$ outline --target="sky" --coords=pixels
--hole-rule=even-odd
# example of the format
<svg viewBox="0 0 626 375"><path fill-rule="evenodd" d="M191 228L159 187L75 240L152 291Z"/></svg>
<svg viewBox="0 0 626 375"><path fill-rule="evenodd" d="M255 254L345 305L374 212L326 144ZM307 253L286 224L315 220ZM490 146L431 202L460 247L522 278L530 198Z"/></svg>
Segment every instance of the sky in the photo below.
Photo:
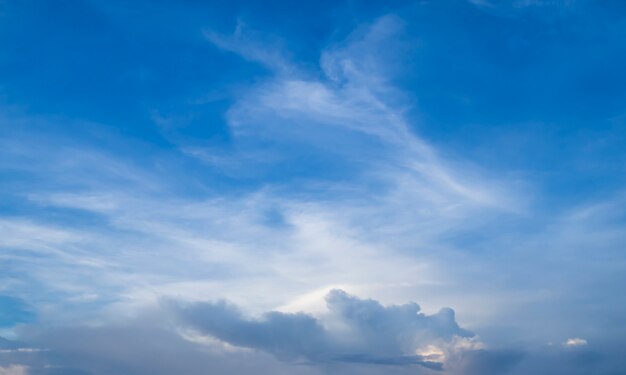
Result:
<svg viewBox="0 0 626 375"><path fill-rule="evenodd" d="M169 1L67 0L51 2L0 0L0 375L278 374L615 375L626 373L626 3L622 1L561 0L265 1Z"/></svg>

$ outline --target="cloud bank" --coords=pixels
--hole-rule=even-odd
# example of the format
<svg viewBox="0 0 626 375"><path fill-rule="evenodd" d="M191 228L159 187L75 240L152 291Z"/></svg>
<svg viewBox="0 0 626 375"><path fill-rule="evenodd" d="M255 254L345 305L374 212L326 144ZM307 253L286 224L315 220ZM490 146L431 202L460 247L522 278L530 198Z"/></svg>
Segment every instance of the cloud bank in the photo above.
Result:
<svg viewBox="0 0 626 375"><path fill-rule="evenodd" d="M418 364L433 369L442 369L441 357L445 351L452 347L455 339L470 338L473 334L459 327L455 320L454 310L446 308L433 315L426 315L420 312L420 306L414 303L386 307L374 300L363 300L336 289L329 292L326 298L328 313L319 319L304 313L289 313L273 312L265 313L261 319L246 319L236 307L225 303L199 303L179 308L180 315L185 322L195 329L232 345L265 351L285 360L304 360L312 363L341 362L398 365ZM417 354L428 350L437 354Z"/></svg>

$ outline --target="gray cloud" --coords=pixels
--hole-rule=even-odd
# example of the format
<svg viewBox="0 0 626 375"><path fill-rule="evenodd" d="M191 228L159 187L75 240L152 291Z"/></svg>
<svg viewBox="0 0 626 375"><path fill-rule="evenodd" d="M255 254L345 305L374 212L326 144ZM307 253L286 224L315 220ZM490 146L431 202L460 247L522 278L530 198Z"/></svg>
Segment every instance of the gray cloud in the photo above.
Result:
<svg viewBox="0 0 626 375"><path fill-rule="evenodd" d="M0 337L0 350L10 350L17 349L19 346L19 344L14 341L6 339L7 338Z"/></svg>
<svg viewBox="0 0 626 375"><path fill-rule="evenodd" d="M341 290L332 290L326 297L328 313L319 318L303 313L267 312L259 319L246 318L234 305L224 302L191 304L176 307L181 320L198 331L235 346L256 349L270 353L283 360L316 364L332 362L364 363L386 365L420 365L433 369L441 369L443 364L426 355L418 355L417 350L430 344L444 342L450 343L456 337L472 338L472 333L459 327L455 320L454 311L448 308L441 309L438 313L431 315L421 314L419 305L412 303L385 307L375 300L354 297Z"/></svg>
<svg viewBox="0 0 626 375"><path fill-rule="evenodd" d="M162 311L142 312L136 319L127 319L117 322L110 322L97 326L78 325L74 326L43 327L39 326L25 327L22 333L30 347L46 348L44 350L29 352L12 352L0 353L0 365L5 367L16 366L26 369L28 375L109 375L113 374L140 375L146 374L161 375L183 374L190 375L223 374L285 374L319 375L322 373L314 368L289 366L262 352L229 351L217 346L203 346L182 337Z"/></svg>
<svg viewBox="0 0 626 375"><path fill-rule="evenodd" d="M564 374L597 375L620 374L626 363L620 356L621 350L617 342L598 343L593 339L586 346L568 347L560 345L505 347L479 349L466 345L472 340L460 338L471 334L458 327L450 309L431 315L422 314L415 303L386 307L374 300L360 299L337 290L327 296L329 312L318 318L302 313L292 314L270 312L257 319L248 318L232 305L223 302L182 305L172 302L177 319L172 319L170 304L167 309L144 312L131 319L103 323L97 326L22 326L20 330L21 342L0 339L0 367L30 375L99 375L122 374L130 375L213 374L243 375L264 373L309 375L340 374L355 375L410 374L487 375ZM431 345L446 348L444 360L436 361L427 354L415 355L415 348ZM188 325L221 341L193 334Z"/></svg>
<svg viewBox="0 0 626 375"><path fill-rule="evenodd" d="M522 361L525 355L524 351L511 349L505 350L482 350L470 350L457 353L450 361L449 365L452 369L451 374L468 375L486 375L507 374L517 365Z"/></svg>

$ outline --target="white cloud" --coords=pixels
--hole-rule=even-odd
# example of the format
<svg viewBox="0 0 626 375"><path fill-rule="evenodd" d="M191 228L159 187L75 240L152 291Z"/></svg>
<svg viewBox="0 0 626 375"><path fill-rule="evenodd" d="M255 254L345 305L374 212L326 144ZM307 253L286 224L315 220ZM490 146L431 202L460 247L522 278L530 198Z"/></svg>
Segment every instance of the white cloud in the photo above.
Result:
<svg viewBox="0 0 626 375"><path fill-rule="evenodd" d="M10 365L6 367L4 367L0 366L0 375L28 375L28 371L27 367L20 365Z"/></svg>
<svg viewBox="0 0 626 375"><path fill-rule="evenodd" d="M281 73L249 89L229 111L228 119L234 134L248 144L267 138L280 142L300 144L304 147L313 147L347 161L356 159L367 162L361 168L374 168L379 178L392 179L387 183L395 183L394 179L408 178L419 184L421 194L439 195L448 205L471 204L513 211L521 209L515 198L515 189L507 182L468 173L469 167L453 168L452 164L441 159L434 148L414 133L413 128L404 118L406 104L402 94L385 80L385 60L377 53L384 45L388 50L388 45L402 28L402 21L395 17L388 16L381 18L361 32L356 32L344 43L329 47L321 53L321 66L325 76L320 79L311 79L294 68L287 73ZM245 38L245 34L238 34L238 38Z"/></svg>
<svg viewBox="0 0 626 375"><path fill-rule="evenodd" d="M238 54L247 59L264 65L278 73L289 73L293 68L285 59L276 41L273 43L267 39L268 35L258 36L255 40L253 37L254 31L249 29L243 20L239 19L237 23L235 31L232 35L223 35L208 29L204 31L205 37L218 48Z"/></svg>
<svg viewBox="0 0 626 375"><path fill-rule="evenodd" d="M571 347L575 347L584 346L588 344L587 340L579 338L568 338L563 344L564 346Z"/></svg>

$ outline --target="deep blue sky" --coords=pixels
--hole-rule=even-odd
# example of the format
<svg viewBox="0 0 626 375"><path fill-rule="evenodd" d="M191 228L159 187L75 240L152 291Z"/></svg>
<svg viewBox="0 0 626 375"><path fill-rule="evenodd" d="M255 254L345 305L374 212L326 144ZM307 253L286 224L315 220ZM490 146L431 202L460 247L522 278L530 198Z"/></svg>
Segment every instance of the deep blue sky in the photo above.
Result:
<svg viewBox="0 0 626 375"><path fill-rule="evenodd" d="M626 256L626 4L622 1L549 0L339 1L296 2L292 1L4 1L0 2L0 375L65 374L279 373L614 374L624 373Z"/></svg>

